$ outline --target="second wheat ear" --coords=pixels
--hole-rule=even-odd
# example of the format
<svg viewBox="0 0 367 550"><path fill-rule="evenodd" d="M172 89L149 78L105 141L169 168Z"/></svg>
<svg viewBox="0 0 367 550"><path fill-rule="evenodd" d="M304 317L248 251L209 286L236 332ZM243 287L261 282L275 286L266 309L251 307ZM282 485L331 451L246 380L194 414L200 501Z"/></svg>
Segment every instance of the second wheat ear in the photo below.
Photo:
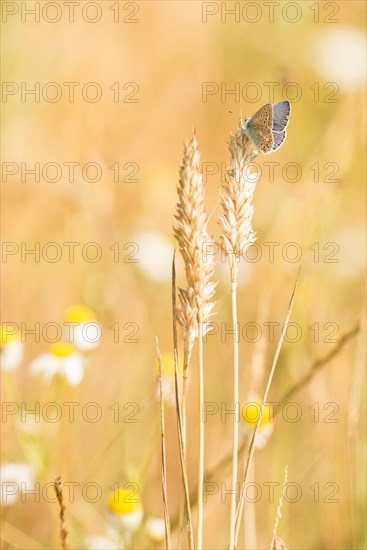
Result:
<svg viewBox="0 0 367 550"><path fill-rule="evenodd" d="M257 179L251 172L251 166L257 154L249 137L243 130L242 120L240 122L236 135L231 135L228 142L231 159L225 173L225 182L222 187L221 196L222 215L220 221L222 227L221 246L229 264L231 287L232 321L234 333L233 354L233 401L236 408L239 402L239 365L238 342L237 289L238 263L243 251L255 241L255 233L252 226L252 220L254 209L252 202ZM236 496L238 461L238 410L234 415L232 441L232 470L229 550L233 550L235 546L236 502Z"/></svg>
<svg viewBox="0 0 367 550"><path fill-rule="evenodd" d="M180 166L179 181L177 188L178 198L175 218L174 235L184 262L187 284L185 289L179 288L179 304L177 310L177 319L181 326L184 345L184 359L182 405L182 428L184 451L186 456L186 409L189 368L194 342L198 340L199 350L198 386L199 396L199 444L198 479L197 536L197 550L201 550L203 533L203 494L204 472L204 425L202 417L202 412L204 400L204 369L203 346L204 325L213 314L214 301L212 303L216 284L212 280L215 264L213 256L205 253L208 246L215 244L207 231L208 217L206 212L205 193L205 187L202 174L199 167L200 157L195 134L191 141L185 145L183 159Z"/></svg>

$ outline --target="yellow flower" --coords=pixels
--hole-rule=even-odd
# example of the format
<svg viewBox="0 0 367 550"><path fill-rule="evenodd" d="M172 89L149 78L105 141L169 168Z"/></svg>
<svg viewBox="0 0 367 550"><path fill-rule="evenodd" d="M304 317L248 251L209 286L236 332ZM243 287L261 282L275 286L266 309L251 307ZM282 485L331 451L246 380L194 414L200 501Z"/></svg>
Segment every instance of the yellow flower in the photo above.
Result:
<svg viewBox="0 0 367 550"><path fill-rule="evenodd" d="M20 335L18 331L9 331L9 329L5 323L4 323L0 325L0 347L4 347L11 343L12 342L21 340L20 339Z"/></svg>
<svg viewBox="0 0 367 550"><path fill-rule="evenodd" d="M77 322L81 323L93 321L96 319L94 312L89 308L83 305L76 304L69 307L64 313L64 317L66 321L71 322Z"/></svg>
<svg viewBox="0 0 367 550"><path fill-rule="evenodd" d="M65 331L65 338L75 345L78 348L83 351L87 351L96 348L101 340L102 330L101 325L96 321L96 317L93 311L89 308L83 305L71 305L64 313L64 320L72 325L67 324Z"/></svg>
<svg viewBox="0 0 367 550"><path fill-rule="evenodd" d="M73 355L75 352L75 347L71 344L67 342L63 342L61 341L51 345L49 349L50 353L56 356L57 357L67 357Z"/></svg>
<svg viewBox="0 0 367 550"><path fill-rule="evenodd" d="M255 429L261 409L262 401L255 401L247 403L242 409L241 414L241 421L250 429ZM270 418L271 409L269 405L265 404L262 413L260 424L260 429L271 423L271 416Z"/></svg>
<svg viewBox="0 0 367 550"><path fill-rule="evenodd" d="M123 489L119 489L118 492L114 491L109 501L110 519L112 526L118 530L122 535L125 542L128 542L133 533L139 529L142 523L144 513L142 505L139 499L135 493L132 493L131 489L127 490Z"/></svg>
<svg viewBox="0 0 367 550"><path fill-rule="evenodd" d="M109 503L109 508L111 512L122 515L132 513L142 508L142 506L139 500L136 496L132 496L132 491L130 490L121 489L118 491L113 493L110 498Z"/></svg>
<svg viewBox="0 0 367 550"><path fill-rule="evenodd" d="M251 433L255 430L261 409L262 401L261 399L257 399L249 402L242 408L240 418L243 429L247 434ZM262 413L259 429L257 433L256 442L255 444L257 448L263 448L266 444L273 430L274 426L271 406L265 403Z"/></svg>
<svg viewBox="0 0 367 550"><path fill-rule="evenodd" d="M163 376L166 376L174 379L175 375L174 354L172 353L164 353L162 356L162 360ZM179 356L178 361L178 368L179 376L183 376L183 358ZM157 370L159 374L159 366L157 366Z"/></svg>

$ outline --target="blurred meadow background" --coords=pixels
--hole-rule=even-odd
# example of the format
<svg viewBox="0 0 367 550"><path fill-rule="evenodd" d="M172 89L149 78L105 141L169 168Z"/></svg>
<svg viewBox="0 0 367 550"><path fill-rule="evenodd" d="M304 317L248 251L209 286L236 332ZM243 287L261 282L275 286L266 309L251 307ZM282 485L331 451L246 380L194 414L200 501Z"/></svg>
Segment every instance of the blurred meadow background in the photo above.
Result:
<svg viewBox="0 0 367 550"><path fill-rule="evenodd" d="M81 15L84 2L77 2L73 23L64 2L59 2L61 19L49 22L58 12L51 5L38 21L20 11L35 2L3 2L2 45L2 319L5 334L2 338L2 479L28 489L40 484L33 494L2 488L2 548L44 549L60 547L58 507L51 488L42 490L57 477L76 484L74 497L64 488L69 548L123 548L111 535L114 516L127 512L109 505L112 490L129 482L137 485L142 524L124 543L126 548L164 548L158 520L163 518L161 486L159 404L157 400L157 361L154 336L158 336L167 371L172 367L171 265L174 242L172 228L177 195L178 169L184 142L196 131L206 183L210 233L218 240L219 193L223 179L220 167L228 162L227 138L241 115L250 116L265 103L289 99L292 107L286 142L274 155L256 157L262 173L255 192L253 226L258 240L255 249L239 265L238 313L240 325L248 331L239 339L241 404L262 394L299 266L301 250L302 269L291 319L298 326L283 346L270 394L270 401L276 402L339 344L343 335L358 325L358 332L289 401L297 403L298 422L287 421L280 406L267 442L255 452L253 476L262 492L256 503L245 506L245 517L251 518L245 538L241 528L239 548L269 548L286 466L289 480L302 490L298 499L290 486L277 531L290 550L366 548L365 511L365 356L363 328L365 248L365 2L298 2L300 18L281 1L271 22L267 3L234 2L167 1L112 2L97 2L102 17L93 24ZM232 337L222 332L231 328L229 268L217 252L214 331L205 344L205 401L232 408ZM218 489L204 504L204 549L222 549L228 546L229 499L221 498L221 484L228 482L229 467L216 465L230 453L232 416L210 415L205 426L205 465ZM166 431L170 520L176 519L182 500L175 408L166 400ZM52 347L53 336L69 321L99 322L102 336L93 349ZM197 457L197 351L195 347L190 373L188 412L188 472L191 491L195 494ZM99 83L103 96L96 102L85 101L80 90L89 82ZM46 101L41 93L45 83L58 82L63 94L57 102ZM63 376L53 374L54 360L77 355L77 363L64 368ZM40 101L21 95L22 82L29 90L40 82ZM51 169L45 179L41 169L48 163L58 163L62 173L57 179ZM85 179L81 167L95 162L102 172L95 178L92 166ZM21 171L40 162L40 179ZM69 101L66 82L77 82L74 102ZM177 258L178 285L185 286L183 264ZM224 10L241 8L238 21ZM40 247L40 258L22 252ZM68 166L75 161L75 177L70 179ZM78 403L72 422L69 402ZM269 498L269 483L275 483L274 498ZM40 324L39 337L27 331ZM76 243L72 262L68 243ZM90 261L97 249L102 253L98 261ZM267 323L276 323L272 339ZM269 97L269 83L274 83L274 97ZM180 548L187 548L185 537L181 535ZM58 261L48 260L61 250ZM88 403L98 404L88 410L82 409ZM8 354L12 341L18 347ZM177 545L177 530L171 536Z"/></svg>

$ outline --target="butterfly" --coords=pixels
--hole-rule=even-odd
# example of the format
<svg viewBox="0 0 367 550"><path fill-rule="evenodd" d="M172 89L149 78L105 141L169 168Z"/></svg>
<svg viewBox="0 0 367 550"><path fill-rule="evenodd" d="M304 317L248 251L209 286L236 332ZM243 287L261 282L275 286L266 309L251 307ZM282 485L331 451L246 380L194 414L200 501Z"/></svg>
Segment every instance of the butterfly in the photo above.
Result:
<svg viewBox="0 0 367 550"><path fill-rule="evenodd" d="M251 118L246 118L243 127L244 131L252 141L260 152L264 154L273 152L281 146L286 137L286 129L290 112L290 105L289 101L284 101L274 104L269 103L260 108Z"/></svg>

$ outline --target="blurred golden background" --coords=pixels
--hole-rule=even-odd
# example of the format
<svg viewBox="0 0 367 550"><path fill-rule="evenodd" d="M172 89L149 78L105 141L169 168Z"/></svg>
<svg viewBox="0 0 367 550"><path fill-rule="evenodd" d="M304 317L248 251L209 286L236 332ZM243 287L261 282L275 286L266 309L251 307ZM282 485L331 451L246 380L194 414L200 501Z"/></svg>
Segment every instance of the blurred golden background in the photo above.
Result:
<svg viewBox="0 0 367 550"><path fill-rule="evenodd" d="M73 503L66 494L66 516L70 548L94 547L84 540L90 535L109 536L108 502L113 484L137 483L145 517L163 518L160 470L159 403L155 400L157 365L154 336L158 336L162 353L172 353L171 289L172 231L178 169L184 142L196 130L207 186L208 211L213 211L208 232L219 238L221 167L228 161L227 138L235 130L240 112L249 117L265 103L290 99L292 110L285 145L273 155L257 157L262 174L255 193L253 223L258 241L249 261L240 262L239 324L258 323L262 333L259 343L251 330L240 341L241 400L245 403L252 395L254 353L260 354L262 366L268 373L300 261L303 265L292 318L300 333L284 343L270 396L275 403L304 375L318 358L326 356L361 318L364 298L365 236L365 2L359 1L274 3L174 1L104 2L75 2L73 23L68 2L2 2L2 46L2 320L10 331L18 327L24 344L21 363L3 373L2 464L26 464L42 493L2 503L3 548L55 548L59 544L58 507L43 496L42 487L60 474L63 480L78 483ZM250 510L257 533L248 533L247 548L269 548L286 463L289 482L298 483L303 495L295 502L283 502L279 533L289 549L365 549L365 392L363 335L357 335L290 400L296 401L303 417L293 423L278 414L268 443L256 451L255 478L263 494ZM47 383L32 374L32 362L49 350L52 327L46 338L41 329L51 322L64 327L66 309L73 304L88 306L103 329L99 345L85 352L88 363L80 384L71 385L67 377L51 377ZM208 336L205 348L205 400L230 406L232 345L223 331L230 326L230 292L227 266L217 253L216 333ZM221 502L220 485L228 479L228 470L214 467L230 450L231 416L223 423L217 413L206 424L206 464L219 488L204 506L204 548L227 548L229 503ZM176 516L182 496L174 408L167 403L168 496L172 519ZM197 459L197 404L195 351L189 399L189 480L194 491ZM51 422L41 414L21 416L25 408L34 409L36 404L58 403L63 411L60 421ZM142 530L125 547L163 548ZM84 404L96 402L103 414L97 422L86 421L81 412ZM86 482L98 484L102 494L92 503L81 493ZM64 404L68 402L79 403L72 423ZM125 420L134 410L127 403L137 403L136 423ZM268 323L279 323L269 343ZM178 259L178 283L184 285L182 265ZM277 483L274 500L269 498L269 483ZM39 338L28 332L39 323ZM96 90L102 95L95 103L89 100ZM74 83L74 102L69 99L70 83ZM39 171L39 182L27 169Z"/></svg>

